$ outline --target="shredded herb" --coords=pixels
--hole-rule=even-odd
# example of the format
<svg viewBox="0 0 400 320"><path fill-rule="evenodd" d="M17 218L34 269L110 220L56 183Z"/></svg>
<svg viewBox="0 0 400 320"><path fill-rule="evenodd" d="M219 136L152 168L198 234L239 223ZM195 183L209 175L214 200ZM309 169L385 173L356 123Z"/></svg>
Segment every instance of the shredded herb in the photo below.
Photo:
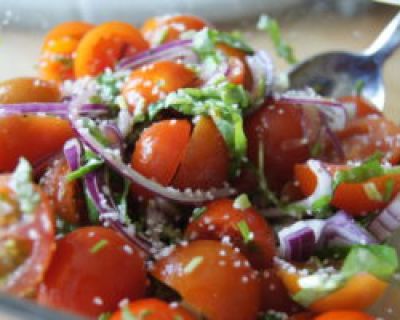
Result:
<svg viewBox="0 0 400 320"><path fill-rule="evenodd" d="M395 181L393 178L390 178L385 181L383 197L383 199L384 202L388 202L392 197L394 189Z"/></svg>
<svg viewBox="0 0 400 320"><path fill-rule="evenodd" d="M66 175L66 181L69 182L81 178L87 174L93 171L94 171L100 167L104 164L104 161L101 159L94 153L88 150L86 150L84 155L86 163L76 170L71 172Z"/></svg>
<svg viewBox="0 0 400 320"><path fill-rule="evenodd" d="M32 181L32 168L28 161L24 158L20 158L19 162L14 172L11 177L10 185L16 195L19 205L20 209L23 213L30 214L34 212L36 208L40 201L40 194L34 189L34 185Z"/></svg>
<svg viewBox="0 0 400 320"><path fill-rule="evenodd" d="M104 239L99 240L96 244L94 244L90 250L90 253L94 254L98 252L104 248L104 247L108 245L108 240Z"/></svg>
<svg viewBox="0 0 400 320"><path fill-rule="evenodd" d="M100 314L98 318L98 320L109 320L111 318L112 314L111 312L105 312L101 314Z"/></svg>
<svg viewBox="0 0 400 320"><path fill-rule="evenodd" d="M356 96L360 97L362 94L362 92L365 86L365 81L361 79L360 79L356 81L354 85L354 89Z"/></svg>
<svg viewBox="0 0 400 320"><path fill-rule="evenodd" d="M195 220L199 219L202 215L207 209L206 207L198 207L194 209L192 215L192 219Z"/></svg>
<svg viewBox="0 0 400 320"><path fill-rule="evenodd" d="M116 98L120 95L121 91L121 87L122 83L126 81L127 77L129 76L129 72L112 72L109 70L107 70L103 73L97 77L98 91L97 96L100 102L113 105L116 104Z"/></svg>
<svg viewBox="0 0 400 320"><path fill-rule="evenodd" d="M252 205L247 195L246 194L242 194L235 198L235 199L233 203L233 208L241 210L245 210L251 207Z"/></svg>
<svg viewBox="0 0 400 320"><path fill-rule="evenodd" d="M240 232L245 244L248 244L253 240L254 236L253 232L250 229L246 221L244 220L242 220L236 224Z"/></svg>
<svg viewBox="0 0 400 320"><path fill-rule="evenodd" d="M121 320L139 320L131 311L128 306L124 306L121 310Z"/></svg>
<svg viewBox="0 0 400 320"><path fill-rule="evenodd" d="M383 196L377 188L377 186L372 182L368 182L363 184L363 188L366 195L367 195L368 199L375 201L383 201Z"/></svg>
<svg viewBox="0 0 400 320"><path fill-rule="evenodd" d="M332 199L332 195L324 195L312 203L311 208L312 212L314 213L317 218L325 218L329 216L331 212L331 210L330 203Z"/></svg>
<svg viewBox="0 0 400 320"><path fill-rule="evenodd" d="M199 265L203 262L204 258L203 256L197 256L193 258L189 262L183 269L183 273L188 274L192 273Z"/></svg>
<svg viewBox="0 0 400 320"><path fill-rule="evenodd" d="M88 213L88 217L91 224L95 224L95 225L99 224L100 220L100 216L98 211L93 201L87 191L84 192L87 207Z"/></svg>
<svg viewBox="0 0 400 320"><path fill-rule="evenodd" d="M80 119L82 127L86 128L89 132L91 136L92 136L102 145L106 147L109 146L109 141L104 135L94 121L88 118L82 118Z"/></svg>
<svg viewBox="0 0 400 320"><path fill-rule="evenodd" d="M157 37L152 41L152 45L157 46L158 46L164 43L168 36L169 32L169 31L168 27L165 27L157 33Z"/></svg>
<svg viewBox="0 0 400 320"><path fill-rule="evenodd" d="M288 63L293 64L297 62L297 60L294 55L293 49L282 39L281 32L280 28L277 21L266 15L261 15L257 24L257 28L264 31L268 34L272 41L274 45L278 55L287 61Z"/></svg>

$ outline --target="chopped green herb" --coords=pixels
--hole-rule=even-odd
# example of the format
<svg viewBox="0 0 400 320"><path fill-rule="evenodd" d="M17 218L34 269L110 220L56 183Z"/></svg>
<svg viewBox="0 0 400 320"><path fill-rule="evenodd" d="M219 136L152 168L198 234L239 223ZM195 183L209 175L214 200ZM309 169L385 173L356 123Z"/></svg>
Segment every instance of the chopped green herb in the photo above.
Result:
<svg viewBox="0 0 400 320"><path fill-rule="evenodd" d="M207 209L206 207L198 207L194 209L192 215L192 219L195 220L199 219L202 215Z"/></svg>
<svg viewBox="0 0 400 320"><path fill-rule="evenodd" d="M85 190L84 194L88 211L88 217L91 224L95 224L96 225L100 223L99 213L93 201L87 191Z"/></svg>
<svg viewBox="0 0 400 320"><path fill-rule="evenodd" d="M359 96L359 98L362 94L362 92L365 86L365 81L361 79L360 79L356 81L354 85L354 89L356 96Z"/></svg>
<svg viewBox="0 0 400 320"><path fill-rule="evenodd" d="M264 31L268 34L272 41L276 49L278 55L287 61L288 63L293 64L297 62L297 61L294 55L293 50L282 38L280 28L277 21L271 18L266 15L262 15L259 19L257 26L258 29Z"/></svg>
<svg viewBox="0 0 400 320"><path fill-rule="evenodd" d="M23 158L20 158L19 162L14 172L11 177L10 185L17 197L20 209L24 213L30 214L34 212L36 208L40 201L40 194L34 189L34 185L32 181L32 168L27 160Z"/></svg>
<svg viewBox="0 0 400 320"><path fill-rule="evenodd" d="M167 38L169 33L169 31L168 27L166 27L161 30L159 30L157 34L157 38L152 41L152 45L157 46L163 44Z"/></svg>
<svg viewBox="0 0 400 320"><path fill-rule="evenodd" d="M90 253L94 254L98 252L104 248L104 247L108 245L108 240L104 239L99 240L96 244L94 244L90 250Z"/></svg>
<svg viewBox="0 0 400 320"><path fill-rule="evenodd" d="M120 320L140 320L133 314L129 308L129 306L125 306L121 309L121 313L122 319Z"/></svg>
<svg viewBox="0 0 400 320"><path fill-rule="evenodd" d="M99 88L98 95L103 103L116 104L116 98L120 95L122 83L125 82L129 75L129 72L111 72L108 70L96 78L97 82Z"/></svg>
<svg viewBox="0 0 400 320"><path fill-rule="evenodd" d="M319 157L322 153L324 148L323 144L319 141L318 141L312 145L310 150L310 154L311 158L315 158Z"/></svg>
<svg viewBox="0 0 400 320"><path fill-rule="evenodd" d="M96 156L97 157L90 158L86 163L76 170L71 172L66 175L66 181L69 182L81 178L87 174L93 171L94 171L100 167L104 164L104 161Z"/></svg>
<svg viewBox="0 0 400 320"><path fill-rule="evenodd" d="M332 196L330 195L324 195L312 203L311 208L312 212L319 218L325 218L327 213L329 216L330 210L330 203L332 199Z"/></svg>
<svg viewBox="0 0 400 320"><path fill-rule="evenodd" d="M253 240L254 236L253 232L250 229L246 221L244 220L242 220L236 224L241 234L245 244L247 244L251 242Z"/></svg>
<svg viewBox="0 0 400 320"><path fill-rule="evenodd" d="M233 203L233 207L236 209L243 210L245 210L251 207L252 205L247 195L246 194L242 194L235 198L235 199Z"/></svg>
<svg viewBox="0 0 400 320"><path fill-rule="evenodd" d="M86 128L93 137L101 144L106 147L109 146L109 142L108 140L103 134L94 121L88 118L83 118L79 120L81 120L81 123L82 127Z"/></svg>
<svg viewBox="0 0 400 320"><path fill-rule="evenodd" d="M112 314L111 312L105 312L101 314L100 314L98 318L98 320L109 320L111 318Z"/></svg>
<svg viewBox="0 0 400 320"><path fill-rule="evenodd" d="M375 201L383 201L383 196L379 191L376 186L375 183L371 182L366 182L368 183L364 183L363 186L364 191L369 199Z"/></svg>
<svg viewBox="0 0 400 320"><path fill-rule="evenodd" d="M383 197L383 201L386 202L388 202L392 197L394 189L395 181L393 178L389 178L389 179L385 181Z"/></svg>
<svg viewBox="0 0 400 320"><path fill-rule="evenodd" d="M203 262L204 258L203 256L195 256L197 257L192 258L190 262L183 268L183 273L188 274L192 273L199 265Z"/></svg>

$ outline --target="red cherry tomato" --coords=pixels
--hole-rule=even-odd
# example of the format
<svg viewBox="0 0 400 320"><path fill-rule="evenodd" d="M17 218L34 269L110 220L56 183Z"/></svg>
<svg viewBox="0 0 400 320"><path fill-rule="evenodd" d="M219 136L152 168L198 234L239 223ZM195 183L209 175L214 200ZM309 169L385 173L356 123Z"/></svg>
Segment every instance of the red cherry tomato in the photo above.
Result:
<svg viewBox="0 0 400 320"><path fill-rule="evenodd" d="M248 258L254 268L260 269L264 269L272 266L272 259L276 254L275 239L273 231L262 216L252 208L243 210L233 208L233 200L227 199L223 199L214 201L207 205L206 210L200 217L192 221L188 226L185 233L188 239L201 239L216 240L221 239L225 236L229 236L233 244L238 246L243 254ZM243 222L246 223L254 238L248 243L244 241L238 225Z"/></svg>
<svg viewBox="0 0 400 320"><path fill-rule="evenodd" d="M57 249L38 294L38 302L47 306L64 310L85 316L95 317L104 312L117 309L119 302L123 299L137 299L144 296L146 281L144 262L137 248L133 247L127 240L113 230L100 227L83 227L68 234L58 242Z"/></svg>
<svg viewBox="0 0 400 320"><path fill-rule="evenodd" d="M132 111L138 108L146 109L148 105L155 102L164 97L169 93L185 87L194 86L197 77L195 73L184 65L173 61L160 61L146 65L133 71L122 89L122 94Z"/></svg>
<svg viewBox="0 0 400 320"><path fill-rule="evenodd" d="M212 120L208 117L201 117L195 125L187 148L178 170L172 182L175 187L182 189L188 188L197 189L208 189L212 187L220 187L228 180L229 166L229 153L225 141Z"/></svg>
<svg viewBox="0 0 400 320"><path fill-rule="evenodd" d="M145 39L153 46L157 46L164 43L179 39L181 34L184 32L193 30L194 31L198 31L204 28L207 24L204 20L200 18L195 16L185 15L169 15L165 16L154 17L145 21L144 25L142 26L141 31Z"/></svg>
<svg viewBox="0 0 400 320"><path fill-rule="evenodd" d="M52 208L45 194L37 187L33 188L39 195L39 202L33 213L23 213L20 211L18 201L14 192L9 186L11 177L8 175L0 175L0 182L1 211L0 228L0 275L2 279L0 286L0 290L19 296L30 296L34 294L38 285L41 281L53 255L55 247L55 243L54 216Z"/></svg>
<svg viewBox="0 0 400 320"><path fill-rule="evenodd" d="M186 310L179 306L172 306L161 300L150 298L136 301L129 304L126 309L120 310L114 313L110 319L111 320L124 320L128 317L124 316L124 312L144 320L196 320L196 318L190 314Z"/></svg>
<svg viewBox="0 0 400 320"><path fill-rule="evenodd" d="M256 273L249 265L248 260L242 255L231 247L216 241L198 240L176 249L169 255L156 262L153 273L155 277L180 293L183 300L210 319L227 320L255 320L259 309L260 291L260 284Z"/></svg>

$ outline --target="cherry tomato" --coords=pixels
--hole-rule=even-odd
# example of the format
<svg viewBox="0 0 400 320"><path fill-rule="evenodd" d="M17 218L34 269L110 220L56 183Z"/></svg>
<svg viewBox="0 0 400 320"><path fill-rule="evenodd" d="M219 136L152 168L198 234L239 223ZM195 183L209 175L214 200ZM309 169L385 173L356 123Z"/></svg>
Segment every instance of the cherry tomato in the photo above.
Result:
<svg viewBox="0 0 400 320"><path fill-rule="evenodd" d="M310 305L309 309L316 312L323 312L335 310L363 310L375 303L381 296L382 296L389 284L367 273L360 273L352 277L340 288L324 297L317 300ZM292 273L282 268L279 268L277 273L281 278L291 295L296 294L300 289L299 284L299 280L301 276L297 273Z"/></svg>
<svg viewBox="0 0 400 320"><path fill-rule="evenodd" d="M20 211L18 200L15 193L10 187L10 175L0 175L1 218L0 221L0 275L2 279L0 286L1 290L21 297L33 295L42 279L53 255L55 248L54 214L46 195L41 191L39 187L34 187L34 191L39 195L39 201L32 213L24 213Z"/></svg>
<svg viewBox="0 0 400 320"><path fill-rule="evenodd" d="M34 102L55 102L61 100L61 94L57 86L50 82L42 80L36 78L24 77L14 78L9 80L1 81L0 84L0 103L5 104L21 103Z"/></svg>
<svg viewBox="0 0 400 320"><path fill-rule="evenodd" d="M90 30L81 40L77 48L74 66L75 76L79 78L85 76L95 76L99 74L107 68L113 68L120 59L148 49L148 45L141 35L139 31L128 23L113 21L104 23Z"/></svg>
<svg viewBox="0 0 400 320"><path fill-rule="evenodd" d="M12 171L16 165L19 158L24 157L34 164L42 159L59 151L67 140L75 135L68 121L50 116L18 115L11 115L13 116L0 117L0 172L8 171Z"/></svg>
<svg viewBox="0 0 400 320"><path fill-rule="evenodd" d="M221 239L225 236L229 236L233 244L238 246L243 254L248 258L254 268L260 269L264 269L272 266L272 259L276 254L276 250L274 233L272 229L258 212L252 208L244 209L246 210L237 209L233 207L233 200L227 199L223 199L214 201L207 205L206 210L200 217L192 221L188 226L185 233L188 239L200 239L217 240ZM246 224L252 234L253 239L247 243L243 239L239 226L243 222Z"/></svg>
<svg viewBox="0 0 400 320"><path fill-rule="evenodd" d="M128 312L134 316L138 317L139 319L148 320L196 320L196 318L190 314L186 310L179 306L172 306L161 300L151 298L147 299L140 300L130 303L127 307ZM123 320L127 318L122 315L125 309L117 311L113 314L110 320Z"/></svg>
<svg viewBox="0 0 400 320"><path fill-rule="evenodd" d="M176 175L172 181L172 185L180 189L190 188L195 189L201 189L205 190L214 187L220 187L228 180L229 168L229 153L225 141L212 120L208 117L200 117L195 125L184 156L177 171Z"/></svg>
<svg viewBox="0 0 400 320"><path fill-rule="evenodd" d="M394 164L400 163L400 127L388 119L386 119L378 115L371 115L369 116L353 120L345 129L337 133L337 135L342 144L345 156L345 160L364 160L375 153L379 151L384 154L384 159ZM333 154L329 158L330 162L340 162Z"/></svg>
<svg viewBox="0 0 400 320"><path fill-rule="evenodd" d="M148 178L153 178L158 182L164 185L168 185L173 178L186 150L190 138L191 124L186 120L164 120L153 124L148 128L144 130L137 142L132 156L131 165L133 168Z"/></svg>
<svg viewBox="0 0 400 320"><path fill-rule="evenodd" d="M356 116L358 117L362 117L367 116L373 114L383 116L383 115L377 108L364 98L361 96L345 96L338 99L340 102L347 103L351 103L355 104L356 108Z"/></svg>
<svg viewBox="0 0 400 320"><path fill-rule="evenodd" d="M228 320L256 319L259 308L260 290L260 284L256 272L250 267L247 259L231 247L217 241L199 240L177 248L169 255L156 262L153 273L155 277L180 293L184 300L190 305L210 319Z"/></svg>
<svg viewBox="0 0 400 320"><path fill-rule="evenodd" d="M122 94L132 111L139 109L145 111L148 105L155 102L164 97L169 93L184 87L192 86L196 79L196 75L193 71L189 69L183 64L172 61L165 60L146 65L133 71L122 89Z"/></svg>
<svg viewBox="0 0 400 320"><path fill-rule="evenodd" d="M83 227L68 234L58 242L56 252L47 272L38 294L38 302L44 305L86 316L95 317L104 312L117 309L119 302L123 299L138 299L144 296L146 281L144 262L137 248L133 247L127 240L113 230L101 227Z"/></svg>
<svg viewBox="0 0 400 320"><path fill-rule="evenodd" d="M141 31L144 37L153 47L170 41L179 39L182 33L188 31L198 31L204 28L207 24L204 20L200 18L195 16L183 15L170 15L164 16L154 17L145 21L141 29Z"/></svg>
<svg viewBox="0 0 400 320"><path fill-rule="evenodd" d="M355 216L362 215L385 208L388 204L400 190L400 174L386 174L386 175L370 178L363 182L353 183L344 182L338 185L335 190L331 202L332 205L347 212ZM306 196L311 195L316 186L317 181L315 175L307 165L304 164L295 166L296 177L300 187ZM351 168L350 166L325 164L325 168L329 168L329 170L332 175L339 170L347 170ZM369 195L366 186L373 185L377 192L382 196L382 199L374 199ZM393 188L391 193L387 199L384 199L383 196L387 188L388 183L393 183Z"/></svg>
<svg viewBox="0 0 400 320"><path fill-rule="evenodd" d="M59 157L54 160L40 180L40 183L44 192L48 195L53 206L55 213L68 222L72 224L78 223L80 219L80 212L83 212L84 204L84 200L82 197L82 191L80 185L77 180L69 182L65 178L70 171L69 166L64 157Z"/></svg>
<svg viewBox="0 0 400 320"><path fill-rule="evenodd" d="M337 319L344 320L373 320L377 318L367 315L367 314L355 311L330 311L332 312L327 312L315 317L315 320L339 320Z"/></svg>
<svg viewBox="0 0 400 320"><path fill-rule="evenodd" d="M266 177L272 190L279 191L285 183L293 178L293 168L296 163L302 163L308 159L310 155L310 146L316 141L307 141L304 144L304 138L307 138L306 131L303 127L303 109L290 105L278 104L274 106L263 106L247 118L245 122L245 130L248 140L248 155L250 160L256 165L258 165L259 147L261 141L264 152L264 168Z"/></svg>
<svg viewBox="0 0 400 320"><path fill-rule="evenodd" d="M42 49L39 65L39 71L43 79L52 80L59 82L69 79L74 79L74 72L73 68L74 64L74 55L80 41L80 39L94 26L85 22L75 21L59 24L46 35Z"/></svg>

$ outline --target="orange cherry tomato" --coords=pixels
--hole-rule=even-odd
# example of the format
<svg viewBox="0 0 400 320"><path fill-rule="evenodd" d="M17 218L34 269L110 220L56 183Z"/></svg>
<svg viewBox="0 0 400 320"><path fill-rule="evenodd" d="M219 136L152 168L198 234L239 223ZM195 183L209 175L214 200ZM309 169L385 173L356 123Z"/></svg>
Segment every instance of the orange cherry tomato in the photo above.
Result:
<svg viewBox="0 0 400 320"><path fill-rule="evenodd" d="M384 155L384 159L395 165L400 162L400 127L388 119L386 119L378 115L369 115L369 116L353 120L349 124L345 129L337 133L338 138L341 140L345 156L345 160L364 160L378 151L382 152ZM330 162L341 162L332 154L329 158L328 156Z"/></svg>
<svg viewBox="0 0 400 320"><path fill-rule="evenodd" d="M66 179L67 174L71 171L64 157L57 157L50 165L40 180L40 184L43 190L48 196L50 199L56 214L66 221L72 224L77 224L80 220L80 213L84 211L85 206L80 184L76 180L68 182Z"/></svg>
<svg viewBox="0 0 400 320"><path fill-rule="evenodd" d="M187 120L163 120L152 125L144 130L136 143L131 162L131 166L146 177L154 179L161 184L166 185L170 184L183 157L190 139L191 125Z"/></svg>
<svg viewBox="0 0 400 320"><path fill-rule="evenodd" d="M327 312L315 317L315 320L366 320L372 320L376 319L376 318L361 312L353 311L330 311L332 312Z"/></svg>
<svg viewBox="0 0 400 320"><path fill-rule="evenodd" d="M128 305L127 308L132 315L139 318L139 319L148 320L196 320L196 318L190 314L186 310L179 306L172 306L164 301L152 298L144 299L133 302ZM119 310L113 314L110 320L123 320L127 318L123 316L123 311Z"/></svg>
<svg viewBox="0 0 400 320"><path fill-rule="evenodd" d="M367 116L373 114L383 116L382 112L380 112L377 108L364 98L361 96L345 96L338 99L340 102L347 103L351 103L355 104L356 108L356 116L358 117L362 117Z"/></svg>
<svg viewBox="0 0 400 320"><path fill-rule="evenodd" d="M59 151L67 140L75 135L68 121L50 116L36 116L30 115L26 116L18 115L11 115L13 116L0 117L0 172L8 171L12 171L16 165L20 157L24 157L33 164Z"/></svg>
<svg viewBox="0 0 400 320"><path fill-rule="evenodd" d="M61 81L69 79L74 79L74 71L73 69L75 52L81 39L93 26L93 25L83 22L75 21L63 23L58 25L46 35L42 49L39 64L39 71L42 78L48 80Z"/></svg>
<svg viewBox="0 0 400 320"><path fill-rule="evenodd" d="M68 234L58 242L57 249L38 294L38 302L46 306L63 310L90 317L96 317L104 312L117 309L119 302L123 299L138 299L144 296L146 284L146 275L144 263L138 249L134 247L124 238L113 230L101 227L83 227Z"/></svg>
<svg viewBox="0 0 400 320"><path fill-rule="evenodd" d="M74 67L75 75L78 78L85 76L95 76L99 74L107 68L113 68L120 59L148 49L148 45L141 35L139 31L128 23L113 21L104 23L87 32L80 42L77 48Z"/></svg>
<svg viewBox="0 0 400 320"><path fill-rule="evenodd" d="M248 260L242 255L229 246L217 241L197 240L176 249L169 255L156 262L155 267L152 273L158 279L177 291L187 303L210 319L227 320L255 320L259 309L260 291L260 284L256 273L249 265Z"/></svg>
<svg viewBox="0 0 400 320"><path fill-rule="evenodd" d="M355 183L350 183L344 182L338 185L334 192L331 202L332 205L347 212L355 216L364 215L369 212L382 209L387 206L387 205L400 190L400 174L388 174L386 175L371 178L363 182ZM295 166L296 179L299 183L300 188L306 196L311 195L316 186L317 178L311 170L306 164L300 164ZM393 188L390 197L380 200L371 198L368 194L365 186L369 184L373 184L378 192L383 196L387 187L386 186L391 180L393 184ZM325 164L325 168L329 170L332 175L339 170L345 170L351 168L350 166Z"/></svg>
<svg viewBox="0 0 400 320"><path fill-rule="evenodd" d="M144 37L153 47L170 41L179 39L181 34L184 32L193 30L194 31L198 31L204 28L207 24L204 20L200 18L195 16L185 15L169 15L165 16L154 17L145 21L141 29L141 31Z"/></svg>
<svg viewBox="0 0 400 320"><path fill-rule="evenodd" d="M360 273L352 277L340 288L324 297L317 300L311 304L308 308L313 311L318 312L323 312L335 310L362 310L370 306L380 298L388 286L388 283L381 280L367 273ZM300 289L298 282L301 276L296 273L291 273L282 268L278 268L277 273L281 278L291 295L296 294Z"/></svg>
<svg viewBox="0 0 400 320"><path fill-rule="evenodd" d="M264 150L264 165L265 175L271 188L276 191L279 191L285 183L293 178L293 168L296 163L302 163L308 159L310 155L309 146L316 141L309 141L304 144L305 130L302 124L302 109L291 105L278 104L274 106L263 106L258 110L249 116L245 121L245 130L248 140L248 156L254 165L258 165L259 149L260 141Z"/></svg>
<svg viewBox="0 0 400 320"><path fill-rule="evenodd" d="M26 77L22 77L18 78L15 78L3 81L0 82L0 103L5 104L21 103L34 102L55 102L61 100L61 95L60 91L56 85L50 82L36 78Z"/></svg>
<svg viewBox="0 0 400 320"><path fill-rule="evenodd" d="M222 199L214 201L207 205L206 210L200 217L192 221L188 226L185 232L187 238L192 240L197 239L220 240L225 236L229 236L233 244L238 246L243 254L248 258L254 268L260 269L264 269L272 266L272 259L276 254L275 237L272 229L265 220L255 209L249 208L244 210L233 208L234 200L226 199ZM238 225L242 222L246 223L250 231L253 235L253 239L248 244L244 241Z"/></svg>
<svg viewBox="0 0 400 320"><path fill-rule="evenodd" d="M39 194L39 201L36 207L32 213L24 213L20 211L18 201L15 193L10 187L10 175L0 175L0 194L2 201L2 213L0 221L0 250L1 254L0 263L0 274L2 281L0 285L0 289L8 293L22 297L31 296L35 294L37 287L41 281L53 255L55 248L54 214L51 206L45 194L41 191L39 187L35 186L33 190Z"/></svg>
<svg viewBox="0 0 400 320"><path fill-rule="evenodd" d="M193 85L197 77L195 73L184 65L173 61L159 61L134 70L125 84L122 89L122 95L132 111L138 108L146 109L148 105L155 102L164 97L169 93L177 90L180 88L188 87Z"/></svg>
<svg viewBox="0 0 400 320"><path fill-rule="evenodd" d="M221 187L224 182L228 180L229 168L229 151L223 138L212 120L208 117L200 117L195 125L184 156L181 162L175 177L172 182L172 185L180 189L190 188L195 189L208 189L212 187Z"/></svg>

